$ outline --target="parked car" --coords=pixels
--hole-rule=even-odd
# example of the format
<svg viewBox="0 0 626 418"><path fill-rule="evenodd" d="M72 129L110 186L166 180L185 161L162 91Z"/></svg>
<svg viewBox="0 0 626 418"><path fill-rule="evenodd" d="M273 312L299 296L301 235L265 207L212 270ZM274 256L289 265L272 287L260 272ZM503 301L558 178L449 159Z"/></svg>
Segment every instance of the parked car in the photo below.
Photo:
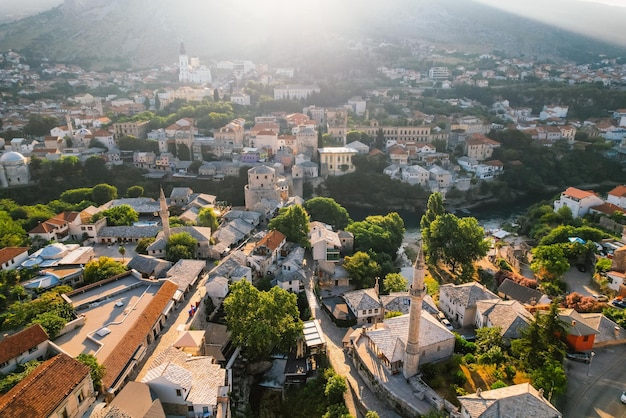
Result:
<svg viewBox="0 0 626 418"><path fill-rule="evenodd" d="M566 353L566 357L571 360L583 362L588 363L590 363L590 356L588 353L580 352L575 352L571 353Z"/></svg>
<svg viewBox="0 0 626 418"><path fill-rule="evenodd" d="M625 307L626 309L626 301L619 299L615 299L610 303L616 307L624 309Z"/></svg>
<svg viewBox="0 0 626 418"><path fill-rule="evenodd" d="M443 319L441 322L447 329L451 331L453 330L453 326L451 324L447 319Z"/></svg>
<svg viewBox="0 0 626 418"><path fill-rule="evenodd" d="M626 391L623 391L621 395L620 399L622 403L626 404Z"/></svg>
<svg viewBox="0 0 626 418"><path fill-rule="evenodd" d="M596 299L599 302L606 302L608 301L608 297L605 295L593 294L592 297Z"/></svg>

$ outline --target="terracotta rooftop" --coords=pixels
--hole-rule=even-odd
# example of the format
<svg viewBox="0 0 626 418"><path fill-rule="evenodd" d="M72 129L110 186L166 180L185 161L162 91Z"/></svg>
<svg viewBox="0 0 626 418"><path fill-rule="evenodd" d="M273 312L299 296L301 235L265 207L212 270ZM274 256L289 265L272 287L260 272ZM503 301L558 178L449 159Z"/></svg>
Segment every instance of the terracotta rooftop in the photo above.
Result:
<svg viewBox="0 0 626 418"><path fill-rule="evenodd" d="M103 385L107 388L111 388L116 382L118 378L123 372L137 350L139 346L149 333L163 311L178 289L176 284L168 280L166 280L141 315L133 327L117 345L106 359L102 363L108 371L103 379Z"/></svg>
<svg viewBox="0 0 626 418"><path fill-rule="evenodd" d="M50 416L81 382L90 375L90 368L64 354L59 354L38 367L0 399L0 416L9 417L45 417Z"/></svg>
<svg viewBox="0 0 626 418"><path fill-rule="evenodd" d="M11 260L21 254L28 251L29 247L6 247L0 249L0 265L1 265Z"/></svg>
<svg viewBox="0 0 626 418"><path fill-rule="evenodd" d="M584 191L574 187L568 187L563 193L564 195L577 199L583 199L594 195L596 194L590 191Z"/></svg>
<svg viewBox="0 0 626 418"><path fill-rule="evenodd" d="M4 338L0 343L0 364L16 357L43 342L48 340L48 336L43 328L39 324L35 324L17 333Z"/></svg>
<svg viewBox="0 0 626 418"><path fill-rule="evenodd" d="M626 197L626 185L618 185L620 186L616 186L615 188L608 192L608 195L611 195L619 197Z"/></svg>
<svg viewBox="0 0 626 418"><path fill-rule="evenodd" d="M48 233L53 231L57 226L72 222L81 214L75 211L65 211L37 225L36 227L29 231L29 233Z"/></svg>
<svg viewBox="0 0 626 418"><path fill-rule="evenodd" d="M257 247L264 246L268 247L272 251L276 250L279 246L281 242L283 242L287 237L279 231L273 230L267 234L257 243Z"/></svg>

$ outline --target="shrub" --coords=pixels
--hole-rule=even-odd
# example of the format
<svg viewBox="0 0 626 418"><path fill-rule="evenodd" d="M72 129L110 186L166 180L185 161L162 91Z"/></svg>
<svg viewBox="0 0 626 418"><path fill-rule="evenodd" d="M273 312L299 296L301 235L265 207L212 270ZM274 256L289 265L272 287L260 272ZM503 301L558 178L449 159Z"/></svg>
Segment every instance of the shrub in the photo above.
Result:
<svg viewBox="0 0 626 418"><path fill-rule="evenodd" d="M502 381L500 380L498 380L492 384L491 387L492 390L502 388L507 387L509 386Z"/></svg>
<svg viewBox="0 0 626 418"><path fill-rule="evenodd" d="M517 371L514 366L508 365L507 364L504 368L504 372L508 380L513 380L516 375Z"/></svg>
<svg viewBox="0 0 626 418"><path fill-rule="evenodd" d="M471 353L468 353L463 356L463 362L466 364L472 364L476 362L476 360L475 356Z"/></svg>
<svg viewBox="0 0 626 418"><path fill-rule="evenodd" d="M457 370L457 371L454 375L453 382L454 380L454 383L460 386L464 385L467 381L467 377L466 376L462 370Z"/></svg>

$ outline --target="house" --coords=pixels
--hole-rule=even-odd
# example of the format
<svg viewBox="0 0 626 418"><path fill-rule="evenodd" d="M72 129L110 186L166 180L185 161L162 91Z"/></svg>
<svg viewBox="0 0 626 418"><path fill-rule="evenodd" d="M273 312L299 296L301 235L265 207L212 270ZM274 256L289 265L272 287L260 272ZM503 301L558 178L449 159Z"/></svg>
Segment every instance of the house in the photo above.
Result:
<svg viewBox="0 0 626 418"><path fill-rule="evenodd" d="M40 365L20 382L0 398L0 416L7 417L58 417L79 418L84 415L95 400L95 393L89 367L77 361L65 354L57 354L56 356L46 361Z"/></svg>
<svg viewBox="0 0 626 418"><path fill-rule="evenodd" d="M473 134L465 140L465 155L478 161L483 161L492 157L494 149L500 147L500 143L489 138L482 134Z"/></svg>
<svg viewBox="0 0 626 418"><path fill-rule="evenodd" d="M71 211L65 211L45 221L41 222L35 227L28 232L30 238L34 239L38 238L44 241L64 241L70 238L77 239L80 237L70 237L70 225L80 225L81 221L79 212Z"/></svg>
<svg viewBox="0 0 626 418"><path fill-rule="evenodd" d="M248 258L249 265L254 268L259 276L266 276L273 264L277 262L281 250L286 243L286 236L279 231L275 230L271 230L260 240L256 244L251 254Z"/></svg>
<svg viewBox="0 0 626 418"><path fill-rule="evenodd" d="M369 146L359 141L354 141L347 144L346 143L346 148L349 148L357 150L359 154L363 154L366 155L368 154L370 150Z"/></svg>
<svg viewBox="0 0 626 418"><path fill-rule="evenodd" d="M322 177L331 176L336 176L354 172L356 169L352 162L352 157L358 153L358 151L354 149L345 147L327 147L323 148L319 148L318 151L320 158L320 173Z"/></svg>
<svg viewBox="0 0 626 418"><path fill-rule="evenodd" d="M418 165L412 165L399 168L400 176L401 180L412 185L417 184L421 186L427 186L430 178L430 171L423 167Z"/></svg>
<svg viewBox="0 0 626 418"><path fill-rule="evenodd" d="M384 310L376 289L372 288L367 289L362 289L344 293L343 298L356 319L358 325L382 322L384 315Z"/></svg>
<svg viewBox="0 0 626 418"><path fill-rule="evenodd" d="M166 275L167 279L178 285L178 289L186 295L205 274L206 265L206 261L202 260L194 260L180 259L167 271Z"/></svg>
<svg viewBox="0 0 626 418"><path fill-rule="evenodd" d="M170 195L170 205L178 206L182 207L182 206L186 205L190 197L193 193L192 189L188 187L174 187Z"/></svg>
<svg viewBox="0 0 626 418"><path fill-rule="evenodd" d="M562 418L562 414L548 401L543 396L543 391L536 390L529 382L515 385L487 391L479 390L474 394L457 397L461 405L461 418L484 418L517 417L552 418Z"/></svg>
<svg viewBox="0 0 626 418"><path fill-rule="evenodd" d="M129 381L111 403L102 409L101 413L97 415L94 412L91 416L95 418L120 418L124 417L143 418L166 418L161 402L158 398L155 393L150 390L149 386L144 383L135 381Z"/></svg>
<svg viewBox="0 0 626 418"><path fill-rule="evenodd" d="M15 268L28 258L28 247L6 247L0 249L0 270L11 270Z"/></svg>
<svg viewBox="0 0 626 418"><path fill-rule="evenodd" d="M128 269L134 270L140 273L145 278L160 278L165 277L166 272L172 267L172 263L168 261L154 257L138 254L137 254L127 264Z"/></svg>
<svg viewBox="0 0 626 418"><path fill-rule="evenodd" d="M49 341L48 336L44 329L38 323L16 333L5 337L0 342L0 373L5 375L11 372L19 365L35 359L43 360L47 353L49 346Z"/></svg>
<svg viewBox="0 0 626 418"><path fill-rule="evenodd" d="M405 165L408 163L408 157L409 153L402 145L397 144L388 148L387 150L390 160L392 164Z"/></svg>
<svg viewBox="0 0 626 418"><path fill-rule="evenodd" d="M225 277L221 276L211 277L206 283L205 286L206 294L214 300L221 301L225 298L229 291L229 279Z"/></svg>
<svg viewBox="0 0 626 418"><path fill-rule="evenodd" d="M550 300L546 295L539 291L526 286L521 285L509 279L505 279L497 290L499 297L505 300L514 300L526 306L534 306L538 305L549 304Z"/></svg>
<svg viewBox="0 0 626 418"><path fill-rule="evenodd" d="M559 318L567 324L566 329L566 343L575 351L583 351L590 350L594 347L595 336L600 333L594 328L586 323L585 318L579 313L573 309L561 309L559 312Z"/></svg>
<svg viewBox="0 0 626 418"><path fill-rule="evenodd" d="M606 201L619 207L626 210L626 185L619 185L614 188L608 192Z"/></svg>
<svg viewBox="0 0 626 418"><path fill-rule="evenodd" d="M309 239L311 246L311 252L314 261L338 262L341 258L340 253L342 249L342 244L338 233L333 231L331 227L320 222L316 221L310 223Z"/></svg>
<svg viewBox="0 0 626 418"><path fill-rule="evenodd" d="M516 301L504 301L498 298L491 300L480 300L476 302L476 315L474 325L478 328L492 328L499 327L501 330L501 335L505 341L520 338L522 330L526 328L533 320L533 316L525 309L523 305Z"/></svg>
<svg viewBox="0 0 626 418"><path fill-rule="evenodd" d="M304 248L300 247L296 247L282 260L282 264L279 274L278 272L274 284L285 290L292 292L297 293L304 289L304 282L306 278L302 270L304 265Z"/></svg>
<svg viewBox="0 0 626 418"><path fill-rule="evenodd" d="M196 250L194 256L200 259L205 259L209 257L211 237L211 228L207 227L188 226L172 227L170 233L172 235L180 233L187 233L193 237L197 242ZM147 248L148 255L160 258L165 258L166 254L166 249L167 239L163 231L160 231L157 235L155 241L150 245Z"/></svg>
<svg viewBox="0 0 626 418"><path fill-rule="evenodd" d="M574 187L568 187L554 203L554 211L556 212L563 207L568 207L571 211L573 217L576 218L582 217L588 213L591 207L598 206L605 202L596 194L594 192L581 190Z"/></svg>
<svg viewBox="0 0 626 418"><path fill-rule="evenodd" d="M459 285L445 284L440 287L439 308L448 318L463 327L473 324L476 316L476 301L483 300L498 299L497 295L490 291L483 285L475 282L471 282Z"/></svg>
<svg viewBox="0 0 626 418"><path fill-rule="evenodd" d="M434 165L428 169L431 186L431 190L444 190L452 186L452 174L448 171L438 165Z"/></svg>
<svg viewBox="0 0 626 418"><path fill-rule="evenodd" d="M159 354L153 362L150 369L142 380L153 390L161 401L165 412L169 415L190 416L223 416L228 407L228 394L229 390L226 379L226 370L217 365L213 357L199 356L190 357L185 353L173 347L169 347Z"/></svg>

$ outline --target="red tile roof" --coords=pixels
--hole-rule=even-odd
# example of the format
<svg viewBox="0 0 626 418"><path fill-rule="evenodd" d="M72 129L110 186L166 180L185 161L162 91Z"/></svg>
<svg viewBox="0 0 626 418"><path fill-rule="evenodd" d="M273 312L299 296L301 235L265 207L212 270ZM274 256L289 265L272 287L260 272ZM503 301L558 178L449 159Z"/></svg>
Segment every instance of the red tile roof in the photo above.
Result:
<svg viewBox="0 0 626 418"><path fill-rule="evenodd" d="M279 247L280 243L286 240L286 236L279 231L273 230L267 234L257 243L257 247L264 246L268 247L270 250L274 251Z"/></svg>
<svg viewBox="0 0 626 418"><path fill-rule="evenodd" d="M43 328L39 324L35 324L17 333L4 338L0 343L0 364L16 357L43 342L48 340L48 336Z"/></svg>
<svg viewBox="0 0 626 418"><path fill-rule="evenodd" d="M570 197L577 199L583 199L594 195L596 194L590 191L584 191L574 187L568 187L563 194Z"/></svg>
<svg viewBox="0 0 626 418"><path fill-rule="evenodd" d="M56 227L64 225L73 222L76 218L80 216L80 212L72 211L65 211L39 224L28 232L33 234L40 233L49 233L53 231Z"/></svg>
<svg viewBox="0 0 626 418"><path fill-rule="evenodd" d="M64 354L59 354L41 365L8 392L0 398L0 416L7 417L49 417L84 379L90 376L90 368Z"/></svg>
<svg viewBox="0 0 626 418"><path fill-rule="evenodd" d="M112 387L116 382L118 378L124 371L134 355L141 343L145 340L167 305L178 289L178 285L166 279L161 287L141 314L134 325L118 343L111 353L102 363L105 367L107 372L103 380L103 384L107 389Z"/></svg>
<svg viewBox="0 0 626 418"><path fill-rule="evenodd" d="M24 253L28 251L29 247L6 247L1 249L0 250L0 265L1 265Z"/></svg>
<svg viewBox="0 0 626 418"><path fill-rule="evenodd" d="M607 202L603 203L603 204L589 208L595 211L603 213L608 215L612 215L618 212L623 213L624 213L624 209L616 205Z"/></svg>
<svg viewBox="0 0 626 418"><path fill-rule="evenodd" d="M616 186L615 188L608 192L608 195L611 195L619 197L626 197L626 185L618 185L620 186Z"/></svg>

